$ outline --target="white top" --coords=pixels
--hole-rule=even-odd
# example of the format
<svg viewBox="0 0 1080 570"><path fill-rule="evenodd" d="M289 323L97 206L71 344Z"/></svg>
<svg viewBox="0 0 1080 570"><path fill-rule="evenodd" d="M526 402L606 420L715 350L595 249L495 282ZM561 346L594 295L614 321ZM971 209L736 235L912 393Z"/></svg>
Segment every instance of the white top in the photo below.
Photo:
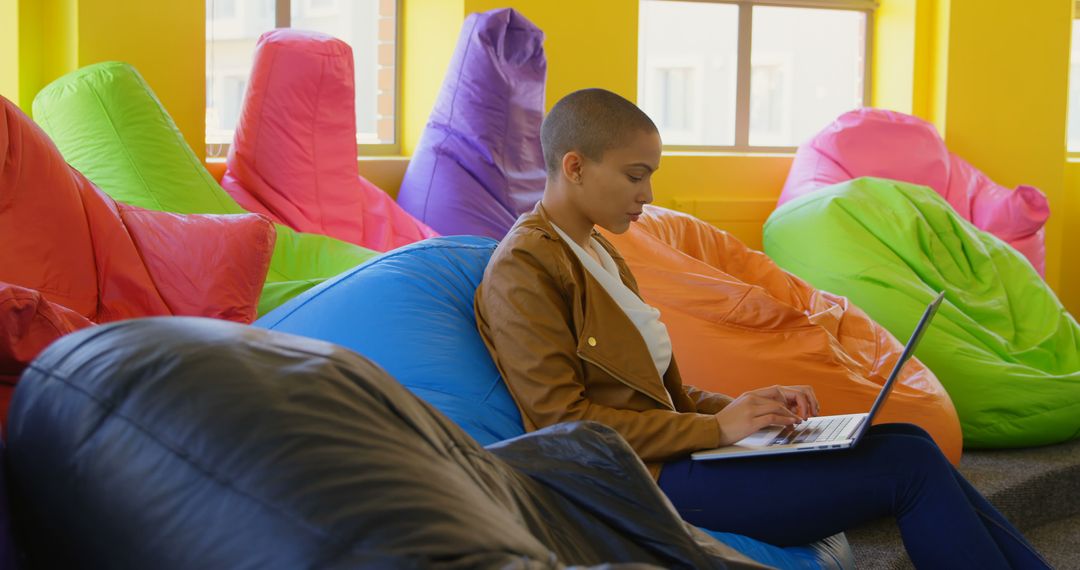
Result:
<svg viewBox="0 0 1080 570"><path fill-rule="evenodd" d="M604 247L594 238L590 238L591 246L601 260L600 264L577 243L567 236L563 230L552 223L555 230L569 245L585 267L622 309L638 330L646 344L661 380L670 364L672 356L672 347L669 334L665 325L659 319L660 311L644 302L622 281L617 265Z"/></svg>

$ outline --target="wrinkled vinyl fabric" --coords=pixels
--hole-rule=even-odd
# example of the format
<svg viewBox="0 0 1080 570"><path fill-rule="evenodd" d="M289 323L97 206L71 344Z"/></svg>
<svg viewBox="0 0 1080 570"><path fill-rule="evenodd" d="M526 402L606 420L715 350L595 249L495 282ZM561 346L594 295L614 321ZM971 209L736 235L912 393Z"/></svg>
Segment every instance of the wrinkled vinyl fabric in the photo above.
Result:
<svg viewBox="0 0 1080 570"><path fill-rule="evenodd" d="M6 415L15 386L22 372L30 361L54 340L73 331L93 326L93 322L66 307L47 301L39 291L0 282L0 424L6 423Z"/></svg>
<svg viewBox="0 0 1080 570"><path fill-rule="evenodd" d="M326 235L382 252L436 235L434 231L405 212L388 194L358 174L353 52L347 43L320 33L279 28L265 33L258 39L251 76L245 92L243 107L230 150L222 186L243 207L299 231Z"/></svg>
<svg viewBox="0 0 1080 570"><path fill-rule="evenodd" d="M255 307L267 269L274 240L274 228L266 219L250 214L225 216L172 214L144 210L115 202L67 164L47 135L12 103L0 97L0 263L0 375L13 381L0 385L0 403L7 400L15 376L47 344L61 335L92 324L150 315L198 315L247 323L256 319Z"/></svg>
<svg viewBox="0 0 1080 570"><path fill-rule="evenodd" d="M470 234L502 239L519 215L531 209L542 195L546 176L539 137L544 108L546 61L542 46L543 32L513 9L501 9L467 16L444 82L418 146L409 163L397 197L399 205L443 235Z"/></svg>
<svg viewBox="0 0 1080 570"><path fill-rule="evenodd" d="M772 214L764 228L765 250L776 263L822 289L846 296L901 339L911 332L927 303L941 290L947 293L946 299L916 352L946 388L958 412L966 447L1018 447L1060 442L1080 436L1080 329L1033 267L1013 248L961 218L944 199L927 187L880 179L864 178L839 184L789 202Z"/></svg>
<svg viewBox="0 0 1080 570"><path fill-rule="evenodd" d="M799 147L779 201L779 206L790 200L830 185L865 176L890 179L927 186L938 192L967 221L1007 242L1023 254L1042 275L1045 271L1044 225L1050 214L1048 200L1037 188L1020 185L1013 191L995 183L963 159L949 151L933 124L913 116L886 110L865 108L843 114L813 138Z"/></svg>
<svg viewBox="0 0 1080 570"><path fill-rule="evenodd" d="M818 290L780 268L764 254L748 248L731 235L689 215L647 205L640 220L621 236L604 232L631 266L645 301L658 308L670 334L685 384L733 395L772 384L804 384L812 386L826 415L867 412L903 350L903 344L847 299ZM910 422L927 429L950 460L958 464L962 449L960 426L948 394L930 370L914 359L908 362L876 422ZM897 332L905 341L915 325L910 330Z"/></svg>
<svg viewBox="0 0 1080 570"><path fill-rule="evenodd" d="M14 401L8 463L16 512L25 528L31 559L41 567L196 568L561 568L565 565L602 565L632 568L761 568L681 521L628 445L614 431L595 423L564 424L485 449L363 357L327 343L218 321L190 319L137 319L74 333L49 347L28 369Z"/></svg>
<svg viewBox="0 0 1080 570"><path fill-rule="evenodd" d="M246 214L216 182L184 140L172 120L138 72L129 65L117 61L91 65L64 76L44 88L33 101L33 112L38 121L54 140L66 159L117 201L150 210L188 214ZM277 224L274 252L259 301L258 314L263 314L310 287L374 256L376 252L324 236L301 233Z"/></svg>
<svg viewBox="0 0 1080 570"><path fill-rule="evenodd" d="M489 444L524 434L520 413L502 380L476 328L473 305L475 291L497 242L473 235L428 240L392 251L304 294L255 322L258 326L333 342L365 355L388 372L413 393L435 407L482 444ZM852 557L842 534L806 547L779 548L738 535L714 533L718 538L756 560L788 568L831 568ZM356 314L364 314L363 326L356 326Z"/></svg>

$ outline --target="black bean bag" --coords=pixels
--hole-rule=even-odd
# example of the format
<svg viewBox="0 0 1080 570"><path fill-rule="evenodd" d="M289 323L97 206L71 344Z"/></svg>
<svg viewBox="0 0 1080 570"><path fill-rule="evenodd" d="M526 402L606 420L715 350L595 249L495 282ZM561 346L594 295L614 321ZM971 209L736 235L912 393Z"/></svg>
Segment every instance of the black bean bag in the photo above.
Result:
<svg viewBox="0 0 1080 570"><path fill-rule="evenodd" d="M685 568L760 567L681 521L629 447L613 430L594 423L564 424L484 448L368 360L332 344L226 322L192 318L157 318L126 321L77 332L56 342L31 363L18 386L11 409L8 463L16 522L32 562L41 567L179 568L559 568L565 565Z"/></svg>

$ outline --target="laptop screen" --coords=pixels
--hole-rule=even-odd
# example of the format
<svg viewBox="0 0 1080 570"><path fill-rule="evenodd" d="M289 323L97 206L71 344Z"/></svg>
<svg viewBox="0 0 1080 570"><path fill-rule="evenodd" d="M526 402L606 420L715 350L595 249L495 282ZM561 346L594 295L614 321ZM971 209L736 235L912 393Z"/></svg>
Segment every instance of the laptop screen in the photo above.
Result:
<svg viewBox="0 0 1080 570"><path fill-rule="evenodd" d="M945 295L944 290L928 305L886 382L883 386L872 407L861 431L865 430L870 424L879 410L884 404L905 363L909 360L933 317L936 313Z"/></svg>

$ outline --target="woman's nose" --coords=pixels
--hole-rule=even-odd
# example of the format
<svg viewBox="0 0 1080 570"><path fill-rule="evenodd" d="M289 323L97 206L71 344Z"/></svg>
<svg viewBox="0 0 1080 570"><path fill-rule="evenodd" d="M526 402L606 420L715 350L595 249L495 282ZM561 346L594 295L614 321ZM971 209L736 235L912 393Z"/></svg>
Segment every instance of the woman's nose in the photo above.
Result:
<svg viewBox="0 0 1080 570"><path fill-rule="evenodd" d="M646 186L645 191L638 199L638 204L650 204L653 200L653 193L651 188L651 184Z"/></svg>

